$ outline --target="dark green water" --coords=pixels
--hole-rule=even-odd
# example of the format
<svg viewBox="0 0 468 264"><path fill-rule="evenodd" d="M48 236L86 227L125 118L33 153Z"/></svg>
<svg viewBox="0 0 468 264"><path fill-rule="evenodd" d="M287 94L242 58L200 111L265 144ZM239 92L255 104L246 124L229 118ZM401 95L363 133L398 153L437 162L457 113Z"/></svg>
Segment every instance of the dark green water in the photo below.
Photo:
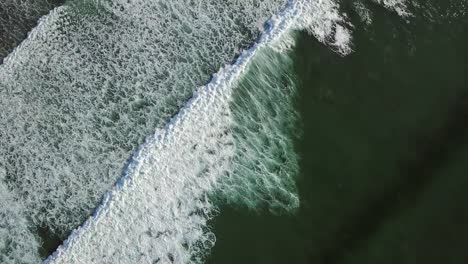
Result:
<svg viewBox="0 0 468 264"><path fill-rule="evenodd" d="M4 58L18 45L26 38L29 31L37 25L38 19L49 12L53 8L63 4L66 0L25 0L21 1L3 0L0 4L0 64L2 63Z"/></svg>
<svg viewBox="0 0 468 264"><path fill-rule="evenodd" d="M468 263L468 45L468 16L453 6L456 1L433 3L414 10L414 17L406 21L377 6L372 6L373 22L370 26L357 25L354 34L354 52L346 57L340 57L306 34L301 33L294 54L296 73L301 83L297 105L302 117L303 135L296 145L301 157L301 171L298 183L301 206L295 214L276 216L264 211L256 212L224 205L212 224L217 240L208 263L314 263L318 264L351 263ZM349 11L352 22L359 20Z"/></svg>
<svg viewBox="0 0 468 264"><path fill-rule="evenodd" d="M293 55L295 72L300 82L296 106L301 115L302 136L296 143L296 149L300 156L300 174L297 182L301 204L297 212L287 215L273 215L265 211L254 212L243 208L224 206L211 224L218 240L207 263L464 263L468 263L468 127L468 15L453 4L458 1L441 1L436 4L431 4L412 10L415 16L407 21L376 5L372 6L373 24L366 26L360 24L357 16L345 5L346 10L356 27L353 33L355 51L347 57L341 57L306 34L300 33ZM1 37L0 58L10 51L34 24L37 18L30 18L15 38ZM37 230L44 243L39 253L45 259L62 241L45 228Z"/></svg>

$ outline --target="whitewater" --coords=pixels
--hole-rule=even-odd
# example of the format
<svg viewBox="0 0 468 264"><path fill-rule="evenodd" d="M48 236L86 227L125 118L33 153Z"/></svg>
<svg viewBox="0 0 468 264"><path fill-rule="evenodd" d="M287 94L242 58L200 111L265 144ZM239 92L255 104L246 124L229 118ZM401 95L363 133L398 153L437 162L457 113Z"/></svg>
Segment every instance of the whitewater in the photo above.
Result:
<svg viewBox="0 0 468 264"><path fill-rule="evenodd" d="M3 222L10 222L9 212L14 207L18 216L28 223L27 227L10 225L1 228L4 235L0 239L1 263L24 259L39 259L37 246L44 238L37 235L39 227L64 240L71 231L86 220L104 195L121 175L131 156L146 137L165 124L192 95L196 88L208 82L211 74L223 65L232 61L241 49L247 47L258 36L264 21L283 5L283 1L197 1L172 1L168 3L160 1L83 1L71 1L42 18L25 40L0 64L0 147L0 173L5 197L17 197L3 200L0 214ZM9 199L14 204L6 204Z"/></svg>
<svg viewBox="0 0 468 264"><path fill-rule="evenodd" d="M282 37L293 29L308 28L319 37L329 36L331 28L325 28L321 22L329 22L328 26L334 26L342 20L336 13L336 6L333 2L291 1L279 15L271 20L268 28L254 46L242 53L233 65L227 66L214 75L208 85L201 87L165 128L148 138L135 155L122 178L111 192L107 193L102 204L85 224L73 232L65 242L45 263L94 263L97 259L101 263L132 263L136 262L155 263L201 263L209 249L215 244L215 237L208 229L207 222L212 216L215 208L208 196L223 182L220 178L230 170L231 161L235 151L232 136L229 130L231 115L229 108L231 89L259 50L268 45L281 46ZM286 204L274 206L298 207L297 194L286 191L287 198L282 200ZM281 188L281 179L276 179L276 188Z"/></svg>
<svg viewBox="0 0 468 264"><path fill-rule="evenodd" d="M40 243L34 232L34 226L46 226L54 232L64 235L84 221L104 193L104 197L90 218L75 230L44 263L202 263L215 242L215 235L209 230L208 221L217 214L216 201L222 200L255 208L265 203L274 212L292 211L300 205L294 181L297 170L297 158L292 151L288 132L278 132L276 123L266 126L255 120L262 129L253 129L252 134L281 146L278 151L287 157L284 174L270 168L282 166L274 154L265 154L260 142L244 140L235 129L237 116L249 116L249 109L233 108L233 92L254 59L267 50L286 54L294 43L294 30L306 30L341 55L351 52L351 26L333 0L292 0L285 3L281 1L234 1L227 4L217 1L185 1L172 3L136 1L95 2L86 0L79 6L72 4L54 9L6 59L0 67L0 87L6 96L1 99L2 153L0 164L0 189L2 197L2 215L9 215L5 236L16 243L5 261L38 262L37 249ZM246 21L239 22L231 15L232 10L241 10L239 14L256 11L243 17ZM193 26L185 17L192 17L203 24ZM227 64L213 77L208 75L223 64ZM246 159L258 158L258 164L246 164ZM111 187L121 173L122 163L126 163L122 177ZM158 39L159 34L169 34L168 39ZM263 22L273 14L277 14L264 26ZM239 52L255 40L255 44L247 50ZM202 10L211 8L209 15L202 15ZM99 16L99 12L108 13L109 19ZM270 93L252 91L252 96ZM137 42L126 41L139 35ZM133 145L144 141L136 151ZM216 23L223 24L224 28L216 28ZM208 81L208 85L193 89ZM207 47L202 53L196 49ZM239 53L233 64L228 64ZM24 77L18 72L29 72ZM63 46L51 45L56 41Z"/></svg>

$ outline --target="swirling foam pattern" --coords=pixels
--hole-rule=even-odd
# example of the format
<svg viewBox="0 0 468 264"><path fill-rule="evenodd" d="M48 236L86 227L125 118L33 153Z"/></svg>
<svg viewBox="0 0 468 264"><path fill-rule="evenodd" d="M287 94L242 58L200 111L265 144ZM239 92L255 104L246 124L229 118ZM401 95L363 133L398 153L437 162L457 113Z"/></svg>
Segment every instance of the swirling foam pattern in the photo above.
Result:
<svg viewBox="0 0 468 264"><path fill-rule="evenodd" d="M196 88L209 80L211 73L232 60L239 50L246 47L258 36L264 21L283 5L283 1L187 1L95 1L82 0L56 9L42 19L26 40L0 65L0 168L4 175L2 180L6 186L0 190L3 197L18 197L1 199L1 223L23 216L24 225L2 225L2 232L10 235L1 237L0 246L1 262L22 260L16 252L30 253L31 259L37 258L38 238L33 235L36 226L45 226L52 232L63 236L85 220L104 194L120 176L126 162L144 138L166 122L191 95ZM11 211L18 207L18 216L11 216ZM30 264L37 261L23 261ZM30 241L26 249L26 240Z"/></svg>

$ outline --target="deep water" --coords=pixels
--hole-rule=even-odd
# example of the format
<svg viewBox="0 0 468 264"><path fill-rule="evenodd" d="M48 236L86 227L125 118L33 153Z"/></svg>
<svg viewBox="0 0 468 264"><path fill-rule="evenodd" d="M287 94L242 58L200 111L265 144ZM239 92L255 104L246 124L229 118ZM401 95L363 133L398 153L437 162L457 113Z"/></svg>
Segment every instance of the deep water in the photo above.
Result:
<svg viewBox="0 0 468 264"><path fill-rule="evenodd" d="M297 182L301 206L295 213L274 215L267 210L250 210L230 205L222 206L219 215L212 223L217 240L208 263L310 263L318 264L393 263L466 263L468 259L468 175L468 17L463 1L431 2L412 8L413 17L404 19L376 5L369 4L373 23L366 25L349 6L344 7L355 25L353 36L354 52L346 57L341 57L305 33L300 33L291 55L294 61L294 73L299 80L296 105L301 117L301 135L295 145L300 157L300 174Z"/></svg>

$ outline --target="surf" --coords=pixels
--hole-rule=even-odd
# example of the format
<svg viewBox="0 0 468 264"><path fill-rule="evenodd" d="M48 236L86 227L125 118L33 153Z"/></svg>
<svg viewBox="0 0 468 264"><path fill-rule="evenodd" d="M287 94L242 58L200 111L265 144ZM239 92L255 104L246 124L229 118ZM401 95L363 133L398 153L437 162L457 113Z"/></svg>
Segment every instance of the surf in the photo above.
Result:
<svg viewBox="0 0 468 264"><path fill-rule="evenodd" d="M282 0L261 2L255 8L251 8L256 1L200 1L196 3L188 1L98 1L85 0L76 2L68 2L41 19L25 40L8 55L0 67L1 117L0 166L5 172L8 189L20 196L33 226L41 226L63 238L87 218L105 193L120 176L129 159L146 137L165 124L191 96L195 88L209 81L211 74L237 56L238 52L254 41L260 31L257 24L262 23L283 4Z"/></svg>
<svg viewBox="0 0 468 264"><path fill-rule="evenodd" d="M110 189L90 218L74 231L45 263L92 263L97 261L129 263L149 261L168 263L202 262L216 241L207 223L216 213L218 199L251 207L268 206L272 211L293 210L300 205L294 184L294 155L288 142L283 148L292 167L279 174L267 168L278 158L256 143L244 141L242 135L245 131L235 132L235 127L247 126L249 110L234 102L233 91L258 54L270 49L280 53L285 52L294 44L293 30L306 30L342 56L351 53L351 25L333 0L298 0L288 2L281 12L276 11L285 3L262 1L253 14L248 1L230 2L230 9L215 1L162 3L158 1L150 4L144 1L99 1L86 1L66 5L52 11L6 59L0 70L2 92L8 95L0 104L9 109L1 120L17 119L14 125L2 122L2 142L11 153L2 153L2 164L8 191L25 198L20 202L21 212L34 222L27 227L33 231L35 225L46 226L52 231L65 235L87 217L105 192ZM253 155L263 157L259 166L244 166L249 158L239 150L252 150ZM225 28L218 28L209 20L224 17ZM210 78L209 74L238 55L235 63L225 66ZM269 141L273 136L261 130L259 137ZM15 72L30 72L19 81ZM258 35L263 32L252 47L242 52ZM33 123L30 128L23 125L32 120L39 120L44 123ZM274 13L273 18L264 26L262 20ZM23 174L23 179L11 174L14 169ZM246 16L235 17L231 10L237 10ZM193 27L187 17L201 23ZM125 167L124 175L111 187L120 174ZM26 143L15 145L5 139ZM155 11L162 12L161 17L154 17ZM279 124L271 124L270 129L274 131ZM192 91L209 80L207 85ZM165 35L167 39L153 37ZM32 107L25 106L28 99ZM62 117L53 113L66 113ZM257 20L257 14L264 18ZM50 96L58 93L61 97ZM134 147L143 141L139 148Z"/></svg>
<svg viewBox="0 0 468 264"><path fill-rule="evenodd" d="M208 229L207 222L213 215L216 208L210 199L210 194L224 183L219 179L228 172L235 153L234 137L231 132L232 116L229 107L232 89L260 50L270 45L281 42L283 36L295 28L300 18L309 11L323 11L309 9L329 7L306 1L290 1L280 13L270 21L267 30L251 48L243 52L233 65L227 66L214 75L208 84L200 88L165 128L147 139L135 155L122 179L105 197L104 201L89 220L73 233L65 242L45 263L93 262L94 258L109 264L116 261L123 263L155 261L165 263L201 263L215 242L215 235ZM318 25L318 21L309 19L307 25ZM322 20L336 19L336 17L316 17ZM115 247L109 247L110 241L118 241ZM331 14L337 11L329 10L324 14ZM296 202L287 205L297 206Z"/></svg>

